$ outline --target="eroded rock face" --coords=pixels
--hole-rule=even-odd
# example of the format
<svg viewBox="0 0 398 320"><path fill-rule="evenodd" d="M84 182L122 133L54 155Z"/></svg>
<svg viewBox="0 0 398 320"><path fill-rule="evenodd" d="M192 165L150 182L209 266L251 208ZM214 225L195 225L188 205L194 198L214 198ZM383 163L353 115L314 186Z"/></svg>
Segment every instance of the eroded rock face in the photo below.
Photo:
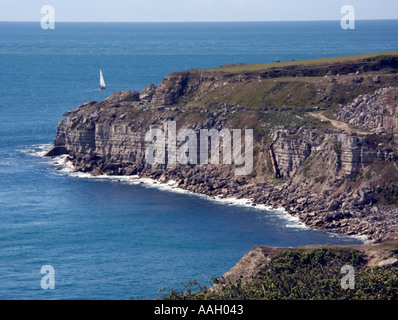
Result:
<svg viewBox="0 0 398 320"><path fill-rule="evenodd" d="M325 134L318 131L301 128L296 132L290 133L285 130L275 132L272 147L280 179L284 179L292 177L300 167L310 156L315 150L315 153L321 152L334 153L336 158L331 160L336 168L336 173L345 176L356 173L361 169L370 165L377 157L384 158L384 155L377 151L375 144L367 141L365 136L340 132ZM325 141L329 141L334 147L330 150L324 150L325 146L321 146Z"/></svg>
<svg viewBox="0 0 398 320"><path fill-rule="evenodd" d="M340 160L341 164L341 169L344 175L348 175L356 173L362 168L369 166L373 162L377 155L376 151L375 146L370 143L366 140L366 137L341 133L334 136L336 140L336 144L334 146L334 150L337 154Z"/></svg>
<svg viewBox="0 0 398 320"><path fill-rule="evenodd" d="M151 101L153 97L156 92L157 87L153 84L151 84L142 91L141 91L139 95L139 99L143 101L147 101L149 102Z"/></svg>
<svg viewBox="0 0 398 320"><path fill-rule="evenodd" d="M278 126L264 128L262 117L264 112L289 114L291 107L280 110L269 108L249 109L237 103L224 103L212 109L184 105L186 101L191 101L226 84L257 80L263 77L276 77L279 71L273 70L257 74L225 74L206 72L190 72L172 73L157 86L150 85L141 92L120 90L101 102L92 101L64 114L66 118L59 122L53 150L47 156L56 156L63 153L68 153L76 170L93 174L126 175L138 175L166 182L172 180L180 188L212 196L246 198L252 200L254 204L265 204L276 207L282 207L313 228L332 229L339 232L366 236L375 240L394 238L398 230L398 214L396 206L378 206L377 201L377 192L386 192L394 198L395 183L385 177L394 177L398 151L397 142L392 135L379 135L372 131L362 134L331 128L322 129L303 126L288 129ZM150 143L145 141L145 136L151 126L166 130L165 125L168 121L175 121L178 129L192 129L197 135L197 141L201 129L236 129L255 128L253 170L251 174L237 177L234 173L235 165L222 164L218 165L202 164L193 165L171 164L167 161L163 164L150 165L146 159L146 151ZM396 106L394 99L397 88L386 88L369 95L362 95L338 111L338 118L360 128L372 130L381 127L386 130L396 130ZM313 71L317 75L331 70L318 69ZM307 68L303 72L307 75L312 70ZM373 166L378 160L383 165ZM289 69L279 72L295 72Z"/></svg>
<svg viewBox="0 0 398 320"><path fill-rule="evenodd" d="M149 143L145 141L145 134L151 126L163 126L170 118L179 123L185 123L199 135L200 128L219 129L229 125L222 109L217 113L205 114L194 123L187 122L186 115L171 108L160 111L153 109L143 112L148 106L132 101L127 102L120 101L116 108L113 101L90 104L78 108L59 123L54 143L55 147L48 155L53 156L63 152L68 152L77 170L94 174L129 175L137 174L143 177L158 179L164 182L174 180L177 186L184 189L213 196L246 198L252 199L255 204L265 204L285 208L311 227L333 229L343 233L366 235L376 240L387 237L398 229L396 221L397 209L381 208L373 212L375 184L370 181L360 182L353 187L349 186L348 179L363 175L363 171L376 159L387 161L396 150L396 146L390 142L381 143L382 135L374 139L367 135L360 136L336 130L322 131L318 129L300 128L296 130L284 130L278 129L272 132L268 144L261 140L254 143L254 150L264 150L254 153L255 168L260 168L267 164L273 163L274 167L268 168L271 174L258 177L249 176L235 177L233 165L192 165L168 164L158 165L149 165L144 156ZM285 181L283 184L259 183L276 177ZM239 109L238 107L224 106Z"/></svg>
<svg viewBox="0 0 398 320"><path fill-rule="evenodd" d="M278 178L283 179L290 178L297 170L306 159L310 156L312 146L313 148L314 143L311 131L303 129L297 134L290 135L285 131L276 131L274 134L274 141L271 147L273 150L275 162L278 172Z"/></svg>
<svg viewBox="0 0 398 320"><path fill-rule="evenodd" d="M377 132L398 132L398 88L393 87L379 89L373 93L359 96L350 104L340 107L336 115L337 118L352 125L355 128Z"/></svg>
<svg viewBox="0 0 398 320"><path fill-rule="evenodd" d="M211 73L204 73L192 72L186 71L188 72L180 72L172 73L165 78L159 85L156 90L151 101L154 106L168 106L177 104L184 97L201 94L201 92L207 91L216 86L218 81L224 77L222 76L217 76Z"/></svg>

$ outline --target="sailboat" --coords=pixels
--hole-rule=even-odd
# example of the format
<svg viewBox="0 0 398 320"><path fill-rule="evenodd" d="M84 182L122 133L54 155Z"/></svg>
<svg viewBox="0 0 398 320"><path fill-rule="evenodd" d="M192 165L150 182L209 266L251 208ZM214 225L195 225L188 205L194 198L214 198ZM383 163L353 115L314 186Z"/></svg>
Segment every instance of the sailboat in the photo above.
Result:
<svg viewBox="0 0 398 320"><path fill-rule="evenodd" d="M105 90L106 88L106 86L103 75L102 70L100 70L100 84L99 89L101 90Z"/></svg>

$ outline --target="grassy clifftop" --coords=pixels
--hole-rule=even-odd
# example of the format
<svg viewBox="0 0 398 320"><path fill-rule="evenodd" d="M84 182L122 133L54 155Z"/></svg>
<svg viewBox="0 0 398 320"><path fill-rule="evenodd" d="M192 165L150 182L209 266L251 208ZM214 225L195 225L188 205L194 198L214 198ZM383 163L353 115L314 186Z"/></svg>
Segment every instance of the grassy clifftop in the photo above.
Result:
<svg viewBox="0 0 398 320"><path fill-rule="evenodd" d="M398 242L375 245L355 246L350 247L342 246L309 246L297 248L286 248L256 247L243 257L234 268L219 279L214 280L215 284L209 289L194 281L188 283L182 291L172 290L161 299L170 300L222 300L226 299L251 300L301 300L305 299L338 300L342 299L363 300L398 300ZM345 266L351 266L353 274L350 281L346 272L341 268Z"/></svg>
<svg viewBox="0 0 398 320"><path fill-rule="evenodd" d="M398 55L398 51L391 52L379 53L345 56L333 57L314 59L283 61L270 63L250 64L228 65L217 68L211 69L207 69L206 71L218 72L239 73L249 72L260 71L268 70L274 68L286 67L309 66L314 67L318 65L323 65L341 63L347 64L348 63L356 62L361 60L366 61L370 61L382 57L387 58L392 57Z"/></svg>
<svg viewBox="0 0 398 320"><path fill-rule="evenodd" d="M214 111L224 104L232 105L237 104L242 106L247 110L259 111L262 115L267 113L267 117L278 118L281 113L287 116L293 115L292 120L297 119L312 109L327 110L331 114L340 105L344 105L353 101L356 97L373 92L381 88L398 86L398 51L395 52L306 60L248 65L230 65L215 69L201 70L194 70L172 73L161 82L154 92L151 104L156 107L178 107L190 112L197 110L203 110ZM278 125L278 119L274 122Z"/></svg>
<svg viewBox="0 0 398 320"><path fill-rule="evenodd" d="M229 79L196 100L201 104L210 107L223 102L238 103L248 108L275 107L279 109L287 106L294 108L306 106L333 109L340 104L345 104L362 94L368 93L382 87L397 85L398 79L396 72L398 65L398 52L390 52L392 53L330 58L250 65L233 66L210 70L216 74L221 74ZM382 75L383 80L379 82L374 81L373 77Z"/></svg>

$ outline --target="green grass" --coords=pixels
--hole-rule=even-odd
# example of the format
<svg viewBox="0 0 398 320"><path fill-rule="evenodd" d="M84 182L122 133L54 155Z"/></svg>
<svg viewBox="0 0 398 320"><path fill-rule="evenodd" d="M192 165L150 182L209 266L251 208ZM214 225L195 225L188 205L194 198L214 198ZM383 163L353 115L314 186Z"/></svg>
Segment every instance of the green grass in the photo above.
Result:
<svg viewBox="0 0 398 320"><path fill-rule="evenodd" d="M313 250L287 250L275 256L269 267L264 270L247 282L243 282L239 279L217 291L209 291L205 285L201 285L195 281L190 281L181 292L173 289L159 299L166 300L311 300L315 299L322 300L398 300L398 267L380 267L370 268L363 264L363 254L357 250L345 248L335 249L324 247ZM355 289L343 289L340 282L344 276L341 272L341 268L345 265L354 266L355 276Z"/></svg>
<svg viewBox="0 0 398 320"><path fill-rule="evenodd" d="M274 107L281 108L284 106L289 106L293 107L311 104L316 99L316 91L314 86L303 79L293 78L278 78L278 80L269 79L261 81L253 81L229 84L218 88L208 93L201 99L200 103L209 107L218 105L224 102L232 104L237 103L251 109L263 107Z"/></svg>
<svg viewBox="0 0 398 320"><path fill-rule="evenodd" d="M319 64L326 64L333 63L354 61L364 59L368 59L380 56L394 56L398 55L398 50L393 52L388 52L367 54L347 56L332 57L326 58L315 59L311 59L292 61L286 61L267 63L254 64L234 65L226 67L215 68L211 69L207 69L204 71L211 71L234 73L251 72L265 70L272 68L286 67L295 66L307 66Z"/></svg>
<svg viewBox="0 0 398 320"><path fill-rule="evenodd" d="M388 83L392 86L397 85L398 51L394 52L370 54L284 62L233 66L214 69L192 71L192 77L200 77L201 72L212 71L221 72L221 79L217 85L208 90L202 91L198 94L191 94L181 98L178 104L183 105L204 107L210 110L216 110L222 103L239 104L248 109L271 109L275 108L291 113L285 107L310 109L317 106L323 111L328 110L332 113L339 104L345 104L350 102L359 95L371 92ZM352 82L353 72L358 69L365 73L362 77L366 78L361 86ZM377 84L372 82L372 70L383 70L383 83ZM237 81L234 76L239 73L251 73L245 80ZM260 74L256 75L256 71L268 70L276 67L277 71L272 69L268 75ZM330 126L330 124L318 123L314 127L321 127ZM336 62L352 62L346 64ZM336 77L332 82L331 77ZM329 77L324 76L330 73Z"/></svg>

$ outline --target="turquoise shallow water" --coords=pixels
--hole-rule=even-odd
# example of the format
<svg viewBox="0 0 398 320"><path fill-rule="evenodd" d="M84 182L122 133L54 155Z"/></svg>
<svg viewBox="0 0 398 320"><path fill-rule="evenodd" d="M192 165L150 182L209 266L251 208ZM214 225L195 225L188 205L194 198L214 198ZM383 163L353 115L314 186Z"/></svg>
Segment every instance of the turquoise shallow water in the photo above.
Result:
<svg viewBox="0 0 398 320"><path fill-rule="evenodd" d="M398 50L398 21L358 21L354 32L341 30L339 22L227 23L140 23L136 24L76 23L58 23L55 30L43 31L38 23L0 23L0 299L100 299L153 298L162 286L179 287L181 283L193 278L205 282L202 274L209 278L225 274L248 250L257 245L294 246L319 243L359 243L359 240L306 229L286 219L281 213L240 206L225 205L203 197L157 189L146 185L134 185L107 179L78 178L54 170L50 160L35 156L42 145L52 143L57 123L65 112L89 100L101 100L116 90L140 90L151 83L158 84L169 72L194 68L208 68L233 63L253 63L377 52ZM40 268L51 264L55 270L55 290L42 290ZM102 68L109 90L98 92L98 72Z"/></svg>

